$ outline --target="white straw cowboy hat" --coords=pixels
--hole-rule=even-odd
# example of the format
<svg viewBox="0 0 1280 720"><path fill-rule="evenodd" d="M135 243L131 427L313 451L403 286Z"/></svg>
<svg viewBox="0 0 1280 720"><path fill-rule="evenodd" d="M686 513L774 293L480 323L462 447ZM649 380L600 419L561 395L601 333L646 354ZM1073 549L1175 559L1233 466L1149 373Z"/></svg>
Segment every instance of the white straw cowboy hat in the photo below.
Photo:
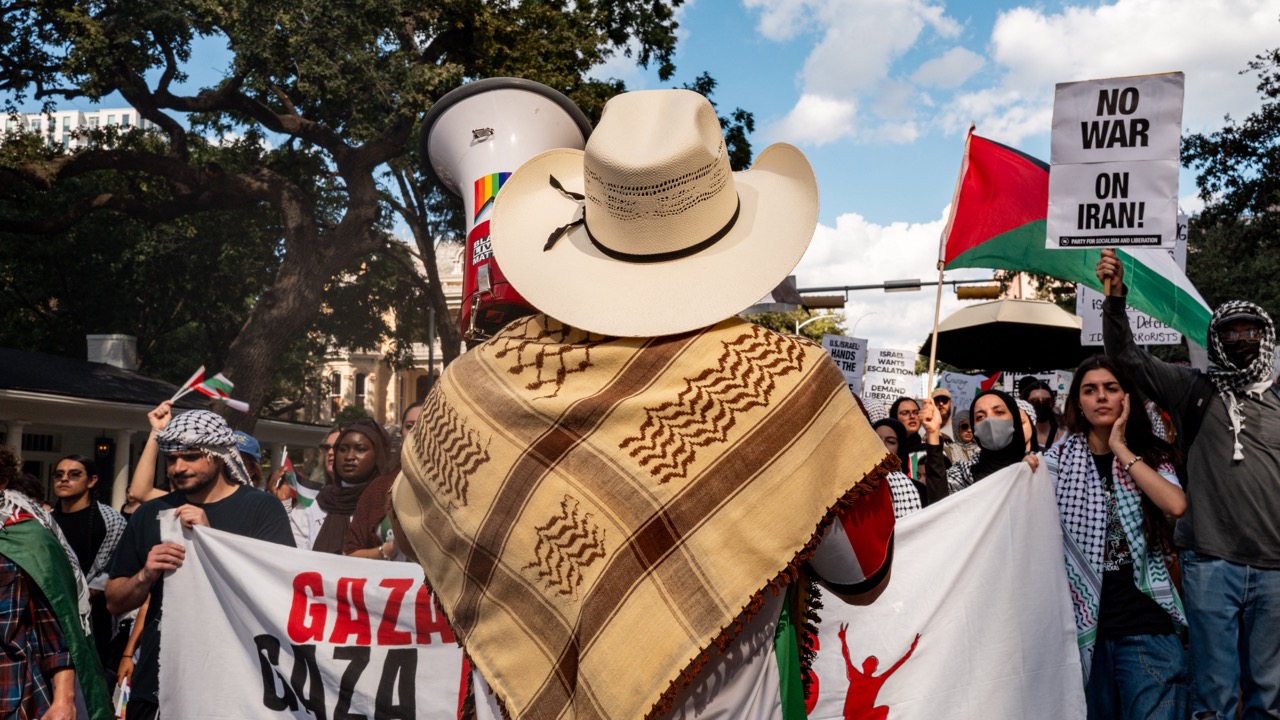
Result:
<svg viewBox="0 0 1280 720"><path fill-rule="evenodd" d="M805 252L817 223L818 193L813 169L798 148L780 142L763 150L750 170L732 173L722 131L712 106L702 95L685 89L629 92L610 99L584 151L561 149L544 152L519 167L496 196L490 227L494 255L508 280L534 307L573 327L610 336L659 336L701 328L736 314L771 292L792 270Z"/></svg>

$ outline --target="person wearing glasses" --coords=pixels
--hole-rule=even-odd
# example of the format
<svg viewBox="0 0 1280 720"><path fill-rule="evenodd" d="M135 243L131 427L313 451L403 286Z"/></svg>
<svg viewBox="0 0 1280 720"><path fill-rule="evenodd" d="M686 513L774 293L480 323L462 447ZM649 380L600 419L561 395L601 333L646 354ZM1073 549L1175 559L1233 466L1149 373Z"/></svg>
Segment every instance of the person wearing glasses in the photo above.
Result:
<svg viewBox="0 0 1280 720"><path fill-rule="evenodd" d="M107 572L113 554L126 526L126 520L110 506L94 500L91 492L99 480L92 461L83 456L71 454L64 457L56 464L52 477L53 490L58 502L51 514L73 551L88 584L90 595L90 619L94 644L104 668L115 669L119 659L118 648L112 657L112 616L107 610L103 593L108 579Z"/></svg>
<svg viewBox="0 0 1280 720"><path fill-rule="evenodd" d="M1180 521L1175 536L1179 546L1192 673L1190 716L1194 718L1233 718L1240 703L1244 719L1280 715L1280 593L1280 515L1280 394L1271 383L1276 332L1271 317L1259 305L1242 301L1227 301L1214 310L1205 340L1210 362L1208 373L1160 361L1135 345L1125 311L1124 267L1113 250L1102 250L1096 269L1098 279L1111 284L1103 305L1103 337L1106 354L1133 374L1138 388L1169 414L1186 461L1186 513Z"/></svg>

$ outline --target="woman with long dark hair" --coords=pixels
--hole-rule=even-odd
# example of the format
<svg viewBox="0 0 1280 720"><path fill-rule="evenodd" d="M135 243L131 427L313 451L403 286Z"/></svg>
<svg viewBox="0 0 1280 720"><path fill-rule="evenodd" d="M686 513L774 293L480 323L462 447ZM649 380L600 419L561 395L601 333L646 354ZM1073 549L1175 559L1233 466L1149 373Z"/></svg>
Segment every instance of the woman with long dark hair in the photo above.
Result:
<svg viewBox="0 0 1280 720"><path fill-rule="evenodd" d="M1086 686L1089 718L1182 718L1186 711L1185 653L1176 632L1186 624L1181 601L1170 579L1168 559L1172 557L1172 543L1165 515L1180 516L1186 509L1185 496L1174 471L1176 449L1154 435L1142 399L1126 372L1103 355L1094 355L1076 369L1064 412L1068 434L1044 455L1053 481L1063 527L1066 560Z"/></svg>

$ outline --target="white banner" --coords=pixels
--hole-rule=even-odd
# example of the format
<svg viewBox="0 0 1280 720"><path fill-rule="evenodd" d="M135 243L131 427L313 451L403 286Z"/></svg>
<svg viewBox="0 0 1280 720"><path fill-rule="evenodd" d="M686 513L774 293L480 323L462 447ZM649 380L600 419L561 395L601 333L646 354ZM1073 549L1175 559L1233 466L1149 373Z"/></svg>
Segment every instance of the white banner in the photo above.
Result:
<svg viewBox="0 0 1280 720"><path fill-rule="evenodd" d="M841 370L852 392L858 393L862 385L862 380L867 358L868 348L868 341L864 339L828 334L823 334L822 344Z"/></svg>
<svg viewBox="0 0 1280 720"><path fill-rule="evenodd" d="M1081 344L1085 346L1102 346L1102 294L1085 285L1077 284L1076 315L1082 318ZM1181 343L1183 335L1162 322L1126 304L1126 311L1135 340L1140 345L1173 345ZM1167 252L1185 274L1186 265L1188 216L1179 214L1177 224L1177 245L1171 250L1161 249L1147 250L1131 249L1127 251L1135 254L1161 252Z"/></svg>
<svg viewBox="0 0 1280 720"><path fill-rule="evenodd" d="M819 627L819 651L814 664L818 690L808 717L820 720L878 719L905 720L989 720L993 718L1046 718L1078 720L1086 716L1082 676L1065 568L1059 518L1052 485L1043 464L1034 476L1026 463L1020 463L897 522L893 571L884 592L868 605L846 604L831 596L825 600Z"/></svg>
<svg viewBox="0 0 1280 720"><path fill-rule="evenodd" d="M1180 72L1138 77L1116 78L1057 84L1055 93L1046 246L1051 249L1089 247L1174 247L1176 236L1178 173L1184 78Z"/></svg>
<svg viewBox="0 0 1280 720"><path fill-rule="evenodd" d="M181 708L176 716L189 720L278 720L282 718L451 718L457 715L462 677L462 655L423 582L423 571L415 564L369 560L297 550L199 526L185 533L187 550L184 564L165 579L160 666L160 702L162 708Z"/></svg>

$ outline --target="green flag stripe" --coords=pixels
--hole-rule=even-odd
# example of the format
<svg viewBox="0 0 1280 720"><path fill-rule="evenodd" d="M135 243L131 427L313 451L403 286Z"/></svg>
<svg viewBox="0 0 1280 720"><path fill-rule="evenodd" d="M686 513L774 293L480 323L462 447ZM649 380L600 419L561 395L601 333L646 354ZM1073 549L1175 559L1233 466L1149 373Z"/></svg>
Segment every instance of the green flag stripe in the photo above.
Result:
<svg viewBox="0 0 1280 720"><path fill-rule="evenodd" d="M1102 286L1094 272L1101 251L1096 248L1073 250L1050 250L1045 247L1046 220L1037 220L1018 227L990 239L955 258L946 268L990 268L1041 273L1066 281L1082 283L1101 292ZM1156 273L1130 254L1120 251L1126 274L1126 284L1129 288L1128 302L1134 307L1164 322L1196 342L1204 343L1211 314L1209 309L1175 280Z"/></svg>

